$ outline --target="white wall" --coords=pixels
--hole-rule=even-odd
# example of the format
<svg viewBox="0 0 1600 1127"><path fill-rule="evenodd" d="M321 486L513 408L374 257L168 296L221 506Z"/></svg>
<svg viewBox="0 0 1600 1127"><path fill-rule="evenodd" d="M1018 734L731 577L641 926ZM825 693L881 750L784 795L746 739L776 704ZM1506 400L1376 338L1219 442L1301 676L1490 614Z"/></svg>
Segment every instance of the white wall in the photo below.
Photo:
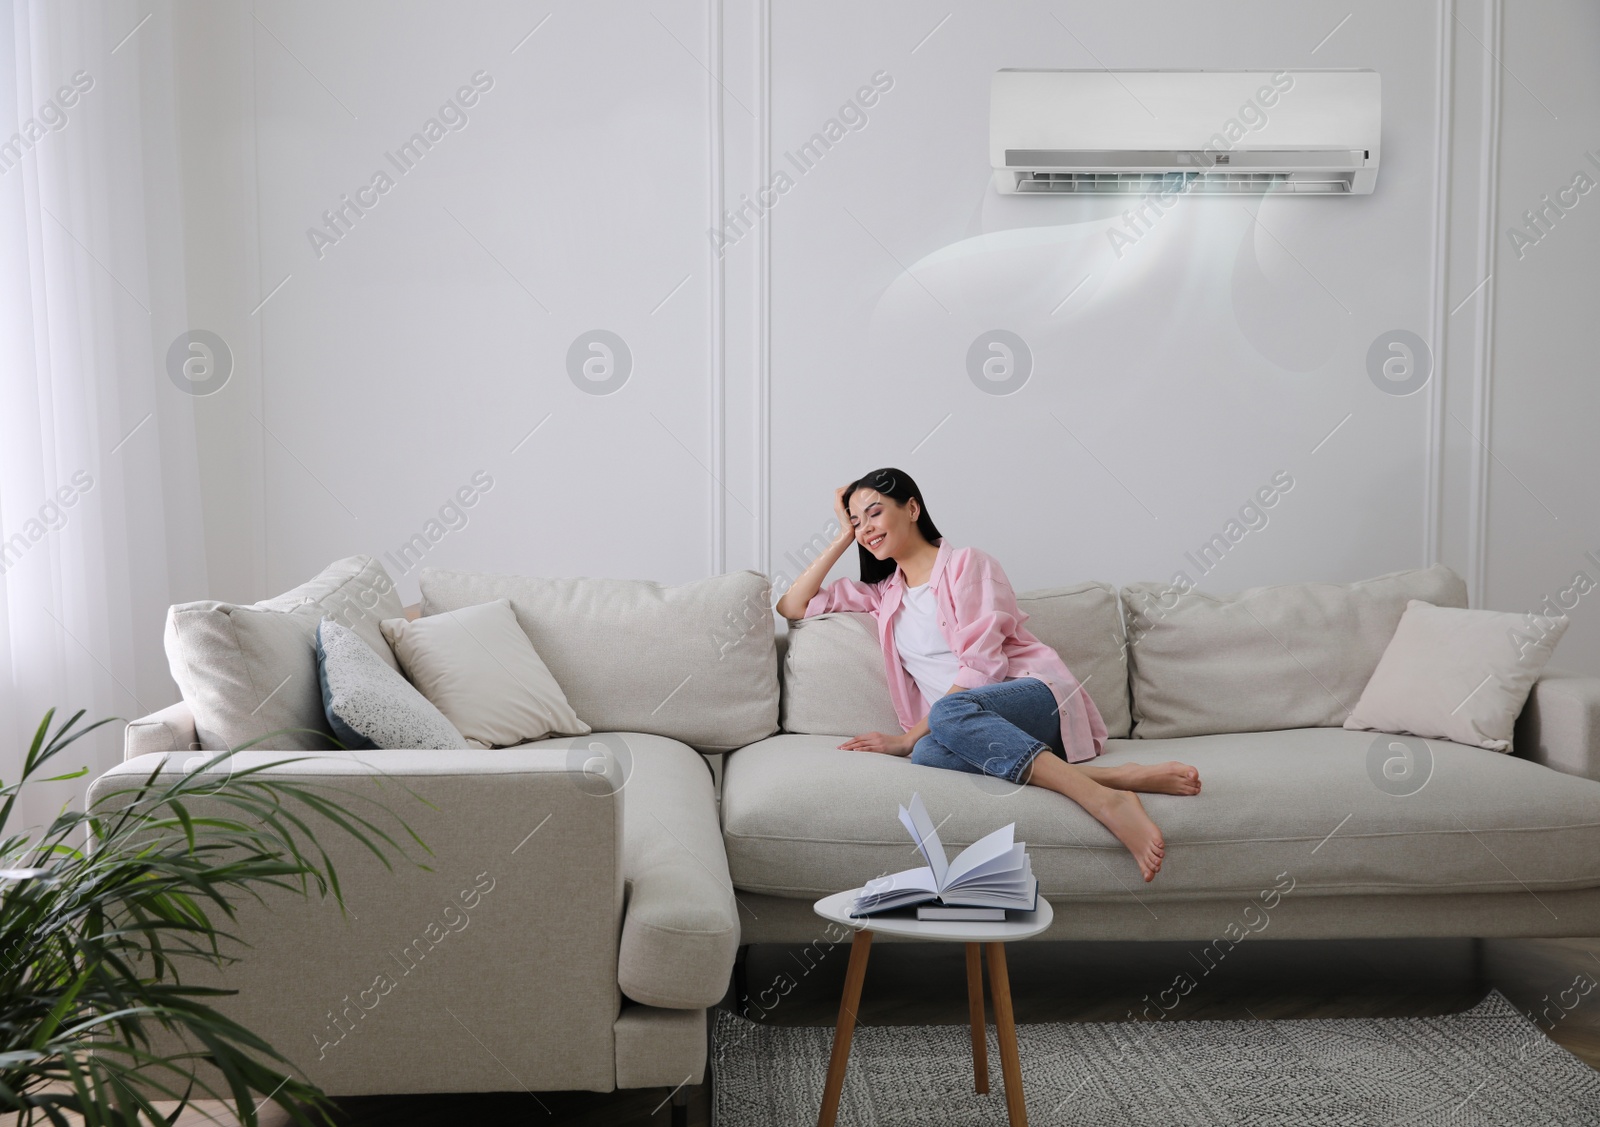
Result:
<svg viewBox="0 0 1600 1127"><path fill-rule="evenodd" d="M791 554L827 524L833 488L882 464L916 476L944 533L999 556L1018 588L1170 578L1180 568L1208 591L1303 580L1345 581L1443 560L1469 578L1475 604L1521 612L1600 566L1596 509L1594 281L1600 198L1586 198L1518 261L1505 230L1600 150L1599 16L1580 0L1409 4L934 5L664 0L652 5L265 4L200 25L177 8L174 41L216 79L184 87L187 183L191 272L218 280L195 318L239 338L234 381L205 404L213 462L210 595L254 598L286 588L340 555L395 550L481 470L495 483L425 557L435 567L684 580L744 567L792 577ZM1187 198L1119 260L1104 232L1130 201L1001 198L989 186L987 97L997 67L1375 68L1384 77L1383 165L1374 195L1347 199ZM1380 332L1415 331L1436 351L1435 377L1414 396L1385 395L1367 376L1366 350ZM1015 395L988 395L967 378L967 348L990 329L1017 332L1033 354L1033 376ZM584 393L567 375L568 346L591 328L620 334L635 359L627 384L609 396ZM477 71L494 77L462 127L402 176L385 160ZM1280 470L1295 485L1208 575L1185 559ZM893 78L857 128L802 176L785 159L877 73ZM796 180L768 215L718 257L707 228L784 167ZM319 259L305 232L382 168L398 182ZM1557 664L1600 671L1600 593L1580 601ZM417 574L386 560L410 601Z"/></svg>
<svg viewBox="0 0 1600 1127"><path fill-rule="evenodd" d="M1366 343L1388 328L1428 324L1431 180L1433 77L1409 63L1433 30L1425 6L1383 15L1383 33L1310 50L1344 13L1310 6L1241 25L1201 6L1173 6L1146 23L1104 6L1053 16L1044 5L960 10L912 55L911 50L938 19L887 8L829 51L836 25L807 6L782 6L776 18L774 145L786 148L808 135L865 76L882 67L898 78L870 126L809 175L773 215L773 367L778 526L794 527L848 466L902 465L928 491L930 512L956 542L982 544L1001 558L1020 588L1082 579L1203 578L1183 556L1218 531L1281 469L1295 486L1200 584L1214 591L1288 580L1356 578L1418 563L1425 465L1417 457L1427 401L1383 396L1364 374ZM1385 76L1384 164L1377 195L1345 199L1186 197L1119 260L1105 232L1135 200L1002 197L991 187L987 143L989 78L1001 66L1094 66L1088 51L1117 66L1301 67L1350 65L1375 67ZM966 353L977 334L998 327L1018 333L1033 354L1034 374L1020 392L1000 398L980 391L967 376ZM1309 452L1350 411L1356 414L1315 456ZM819 403L835 403L831 426Z"/></svg>
<svg viewBox="0 0 1600 1127"><path fill-rule="evenodd" d="M589 5L554 11L499 7L261 4L214 38L254 80L240 120L216 120L216 87L194 90L189 145L252 164L250 302L266 301L243 325L235 383L216 395L214 430L230 436L218 473L246 478L258 458L265 486L259 509L263 591L280 590L346 553L385 554L438 520L446 535L425 554L431 566L691 579L708 573L705 451L712 440L708 417L706 72L689 52L706 57L706 12L698 5ZM567 376L566 353L575 336L596 327L618 332L634 352L633 374L615 395L581 392ZM370 185L380 169L395 181L334 243L314 246L307 230L328 228L321 214ZM453 97L455 125L407 172L388 160ZM207 183L197 190L195 243L237 227L233 197L219 204ZM253 578L228 554L212 585L243 597ZM463 487L478 495L461 517L438 514ZM416 596L415 570L389 564L409 599ZM247 135L252 151L232 152L225 138Z"/></svg>
<svg viewBox="0 0 1600 1127"><path fill-rule="evenodd" d="M1486 606L1532 611L1548 597L1569 610L1573 620L1554 660L1561 665L1600 673L1600 586L1581 597L1578 589L1600 583L1600 445L1595 438L1600 425L1600 319L1596 319L1597 278L1600 274L1600 190L1576 195L1577 206L1550 224L1549 234L1517 256L1509 231L1527 229L1521 216L1572 183L1580 170L1600 186L1600 9L1584 4L1508 4L1501 43L1493 51L1501 58L1496 193L1491 361L1485 374L1487 415L1475 429L1494 456L1479 446Z"/></svg>

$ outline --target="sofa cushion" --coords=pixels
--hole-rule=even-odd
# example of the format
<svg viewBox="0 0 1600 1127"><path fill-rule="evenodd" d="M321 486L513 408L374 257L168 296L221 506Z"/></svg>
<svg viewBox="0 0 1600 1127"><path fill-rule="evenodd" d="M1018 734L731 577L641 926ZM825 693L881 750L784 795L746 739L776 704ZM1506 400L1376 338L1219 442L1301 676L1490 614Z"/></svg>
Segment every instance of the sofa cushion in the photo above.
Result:
<svg viewBox="0 0 1600 1127"><path fill-rule="evenodd" d="M402 675L389 668L355 632L327 617L318 624L315 640L321 691L326 719L335 736L345 748L357 750L388 749L460 749L468 746L458 729Z"/></svg>
<svg viewBox="0 0 1600 1127"><path fill-rule="evenodd" d="M889 693L882 650L879 644L875 617L868 613L841 610L789 622L781 679L781 729L788 733L848 736L873 731L896 733L902 730Z"/></svg>
<svg viewBox="0 0 1600 1127"><path fill-rule="evenodd" d="M1440 607L1417 600L1410 600L1392 639L1344 727L1434 737L1498 751L1510 751L1515 722L1532 689L1569 624L1570 616L1554 617Z"/></svg>
<svg viewBox="0 0 1600 1127"><path fill-rule="evenodd" d="M624 834L623 866L626 903L619 954L618 982L623 993L636 1002L672 1009L701 1009L714 1005L725 994L739 940L739 918L721 840L711 773L705 758L677 740L636 732L595 732L588 735L538 742L539 749L567 747L572 767L593 772L610 755L620 768ZM614 784L596 787L595 794L610 794Z"/></svg>
<svg viewBox="0 0 1600 1127"><path fill-rule="evenodd" d="M505 598L411 621L400 618L385 620L381 626L411 682L474 746L503 747L556 735L586 735L591 728L575 715L562 690L534 648Z"/></svg>
<svg viewBox="0 0 1600 1127"><path fill-rule="evenodd" d="M1166 841L1165 863L1153 881L1145 885L1128 850L1085 811L1056 792L912 763L904 758L837 750L831 736L781 735L740 750L725 761L722 816L729 868L740 891L817 898L920 863L895 811L918 791L951 854L1013 820L1045 895L1056 901L1136 897L1146 904L1165 897L1253 896L1285 872L1294 878L1295 895L1536 891L1600 887L1600 784L1481 748L1334 728L1309 729L1212 735L1160 741L1111 740L1096 766L1178 760L1198 767L1203 785L1199 796L1140 795Z"/></svg>
<svg viewBox="0 0 1600 1127"><path fill-rule="evenodd" d="M335 561L314 578L278 596L257 602L254 607L272 610L314 610L355 631L391 669L400 672L399 664L381 633L380 624L384 618L403 617L404 609L395 586L380 562L368 555L357 555Z"/></svg>
<svg viewBox="0 0 1600 1127"><path fill-rule="evenodd" d="M169 608L165 639L171 673L192 710L198 739L203 750L233 749L274 732L280 733L253 747L287 750L316 750L334 747L324 710L315 652L315 635L320 616L313 611L276 611L203 600Z"/></svg>
<svg viewBox="0 0 1600 1127"><path fill-rule="evenodd" d="M1126 618L1134 738L1174 738L1194 735L1341 725L1356 703L1383 654L1410 599L1453 608L1467 605L1465 581L1446 566L1400 571L1349 584L1305 583L1251 588L1222 596L1150 583L1130 584L1120 592Z"/></svg>
<svg viewBox="0 0 1600 1127"><path fill-rule="evenodd" d="M729 751L776 732L779 698L769 580L756 571L745 570L672 587L649 581L600 578L542 578L421 569L422 615L427 616L503 598L509 600L520 623L579 717L594 730L647 732L682 741L703 752Z"/></svg>
<svg viewBox="0 0 1600 1127"><path fill-rule="evenodd" d="M834 612L790 622L783 667L782 726L784 732L849 736L869 731L899 732L900 728L889 693L883 657L874 616L861 612ZM1017 595L1026 628L1057 652L1098 708L1111 738L1129 735L1130 717L1120 611L1116 591L1106 584L1089 582L1068 587L1030 591Z"/></svg>
<svg viewBox="0 0 1600 1127"><path fill-rule="evenodd" d="M1116 590L1108 584L1090 581L1066 587L1034 590L1018 594L1018 605L1027 617L1026 627L1059 655L1097 707L1106 726L1108 738L1124 738L1130 734L1131 721L1126 654L1121 608Z"/></svg>
<svg viewBox="0 0 1600 1127"><path fill-rule="evenodd" d="M325 613L357 632L393 670L399 668L377 626L382 616L404 616L399 596L381 565L368 556L353 556L335 562L313 579L279 596L246 607L208 599L169 607L164 638L171 674L193 713L197 738L205 751L234 747L282 728L310 729L278 736L256 747L291 750L324 749L333 746L322 700L315 649L316 627Z"/></svg>

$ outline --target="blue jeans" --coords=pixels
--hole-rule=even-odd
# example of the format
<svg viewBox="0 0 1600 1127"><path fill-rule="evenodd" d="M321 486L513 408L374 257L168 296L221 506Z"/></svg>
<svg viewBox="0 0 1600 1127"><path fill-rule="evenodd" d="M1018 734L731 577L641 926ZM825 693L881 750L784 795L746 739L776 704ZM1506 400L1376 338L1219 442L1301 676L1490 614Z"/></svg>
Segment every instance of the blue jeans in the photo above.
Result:
<svg viewBox="0 0 1600 1127"><path fill-rule="evenodd" d="M1050 688L1037 678L1027 677L962 690L942 697L931 705L928 717L930 732L917 741L910 756L912 763L1004 778L1016 784L1039 752L1048 750L1061 756L1058 706Z"/></svg>

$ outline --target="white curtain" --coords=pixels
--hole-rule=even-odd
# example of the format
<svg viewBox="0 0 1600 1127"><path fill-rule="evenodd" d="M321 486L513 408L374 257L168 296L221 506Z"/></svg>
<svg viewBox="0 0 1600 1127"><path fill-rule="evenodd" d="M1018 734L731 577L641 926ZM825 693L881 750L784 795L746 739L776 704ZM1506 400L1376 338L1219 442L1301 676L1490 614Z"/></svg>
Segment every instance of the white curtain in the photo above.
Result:
<svg viewBox="0 0 1600 1127"><path fill-rule="evenodd" d="M170 19L164 6L0 0L0 294L0 779L15 780L30 736L49 706L61 717L86 708L84 722L110 716L132 719L177 700L162 651L161 630L167 605L204 589L205 566L192 399L167 374L167 348L184 326L183 241ZM122 724L111 724L72 747L62 767L88 766L88 778L36 791L9 829L40 824L121 756Z"/></svg>

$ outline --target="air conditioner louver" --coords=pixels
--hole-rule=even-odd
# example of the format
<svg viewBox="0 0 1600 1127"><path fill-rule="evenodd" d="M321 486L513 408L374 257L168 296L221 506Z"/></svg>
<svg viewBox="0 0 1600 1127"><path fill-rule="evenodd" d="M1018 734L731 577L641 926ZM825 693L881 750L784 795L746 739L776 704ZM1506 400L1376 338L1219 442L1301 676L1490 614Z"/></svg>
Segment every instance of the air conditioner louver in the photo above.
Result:
<svg viewBox="0 0 1600 1127"><path fill-rule="evenodd" d="M1167 174L1125 173L1029 172L1020 174L1014 189L1015 193L1088 194L1130 194L1134 195L1176 193L1213 194L1259 194L1268 192L1327 193L1349 193L1350 183L1342 179L1313 181L1307 180L1291 181L1289 173L1173 173Z"/></svg>

